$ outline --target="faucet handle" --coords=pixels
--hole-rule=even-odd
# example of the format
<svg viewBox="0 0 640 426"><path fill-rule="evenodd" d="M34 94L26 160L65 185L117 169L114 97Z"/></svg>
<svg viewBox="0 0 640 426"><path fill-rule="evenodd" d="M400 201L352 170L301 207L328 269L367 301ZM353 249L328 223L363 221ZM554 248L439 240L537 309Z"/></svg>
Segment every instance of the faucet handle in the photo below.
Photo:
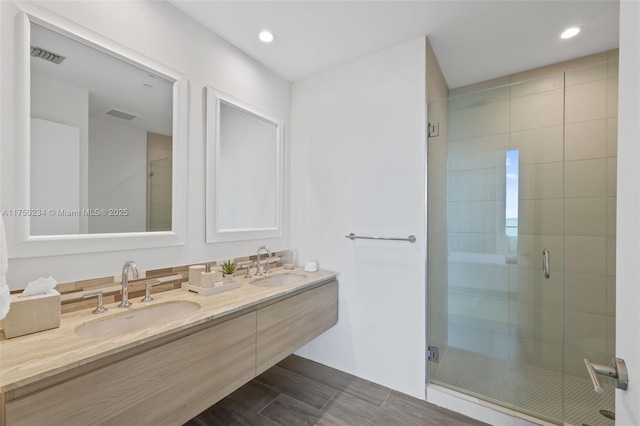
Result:
<svg viewBox="0 0 640 426"><path fill-rule="evenodd" d="M89 299L87 298L97 297L97 308L91 313L95 314L105 313L108 309L103 306L103 291L99 290L83 294L83 299Z"/></svg>
<svg viewBox="0 0 640 426"><path fill-rule="evenodd" d="M248 262L239 262L238 265L239 269L246 269L246 275L243 277L245 278L249 278L253 275L251 275L251 270L252 262L250 261L246 261Z"/></svg>
<svg viewBox="0 0 640 426"><path fill-rule="evenodd" d="M264 261L265 267L264 275L269 275L270 273L270 268L271 258L272 254L268 247L266 247L267 251L267 255Z"/></svg>
<svg viewBox="0 0 640 426"><path fill-rule="evenodd" d="M151 287L162 283L161 282L160 280L155 280L153 281L147 282L145 285L145 297L140 301L143 302L149 302L153 300L155 300L150 296L150 291Z"/></svg>

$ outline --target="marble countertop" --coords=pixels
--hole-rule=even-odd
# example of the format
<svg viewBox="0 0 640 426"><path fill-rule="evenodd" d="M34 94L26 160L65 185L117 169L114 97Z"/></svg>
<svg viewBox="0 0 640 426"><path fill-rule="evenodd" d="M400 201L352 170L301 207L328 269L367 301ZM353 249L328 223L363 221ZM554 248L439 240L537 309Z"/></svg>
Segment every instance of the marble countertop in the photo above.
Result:
<svg viewBox="0 0 640 426"><path fill-rule="evenodd" d="M7 392L86 364L118 353L206 322L214 320L325 281L329 281L337 277L337 273L328 271L306 272L302 269L286 270L280 269L272 271L271 276L293 272L307 277L299 281L276 287L260 287L249 284L257 278L240 279L240 288L209 296L202 296L192 292L181 290L175 290L153 294L153 302L143 303L140 299L132 300L133 305L129 311L143 308L172 301L185 300L197 303L201 306L197 311L139 330L113 337L96 339L79 337L74 332L76 327L87 322L124 314L124 309L117 309L117 303L105 305L109 310L105 313L96 315L91 313L94 308L61 315L61 327L11 339L0 340L0 392Z"/></svg>

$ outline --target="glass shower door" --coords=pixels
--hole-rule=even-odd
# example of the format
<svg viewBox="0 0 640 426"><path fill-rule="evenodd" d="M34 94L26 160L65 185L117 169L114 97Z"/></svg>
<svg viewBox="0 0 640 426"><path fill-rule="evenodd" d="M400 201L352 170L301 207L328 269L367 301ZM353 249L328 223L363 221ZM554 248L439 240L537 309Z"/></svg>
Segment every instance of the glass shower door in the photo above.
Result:
<svg viewBox="0 0 640 426"><path fill-rule="evenodd" d="M459 94L429 107L431 122L436 112L446 113L447 129L441 144L446 146L446 162L438 164L438 157L431 155L435 148L429 138L429 229L446 229L445 238L429 238L430 255L439 250L447 255L441 260L429 258L429 344L439 348L440 361L428 363L431 381L525 413L556 422L562 419L563 312L563 156L564 74L558 74L543 79L476 92ZM544 274L542 253L546 249L549 254L549 275ZM441 200L432 185L443 185L446 189ZM440 211L442 203L446 206L445 215Z"/></svg>
<svg viewBox="0 0 640 426"><path fill-rule="evenodd" d="M615 250L617 83L616 51L600 55L615 60L482 91L454 90L449 99L429 105L429 120L440 123L440 135L429 138L428 165L428 280L429 344L440 359L427 362L430 381L553 423L596 426L614 425L611 416L615 404L613 387L607 382L603 396L595 393L583 363L584 359L608 365L615 349Z"/></svg>

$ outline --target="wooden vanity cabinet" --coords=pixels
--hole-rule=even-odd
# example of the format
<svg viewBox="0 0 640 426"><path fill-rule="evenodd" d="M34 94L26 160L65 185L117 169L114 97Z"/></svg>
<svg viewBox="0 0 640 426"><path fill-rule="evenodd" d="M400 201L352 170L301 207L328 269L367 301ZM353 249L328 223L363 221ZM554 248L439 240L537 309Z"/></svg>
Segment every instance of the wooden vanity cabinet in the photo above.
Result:
<svg viewBox="0 0 640 426"><path fill-rule="evenodd" d="M332 326L337 322L338 283L334 280L244 310L143 345L0 395L0 405L3 401L4 413L0 413L0 426L27 425L181 425L278 362Z"/></svg>
<svg viewBox="0 0 640 426"><path fill-rule="evenodd" d="M338 317L338 284L336 280L326 284L277 302L260 306L257 312L257 351L256 374L261 374L337 323Z"/></svg>
<svg viewBox="0 0 640 426"><path fill-rule="evenodd" d="M179 425L185 422L253 378L255 374L255 332L256 312L251 312L139 354L102 367L39 391L6 403L5 418L7 425Z"/></svg>

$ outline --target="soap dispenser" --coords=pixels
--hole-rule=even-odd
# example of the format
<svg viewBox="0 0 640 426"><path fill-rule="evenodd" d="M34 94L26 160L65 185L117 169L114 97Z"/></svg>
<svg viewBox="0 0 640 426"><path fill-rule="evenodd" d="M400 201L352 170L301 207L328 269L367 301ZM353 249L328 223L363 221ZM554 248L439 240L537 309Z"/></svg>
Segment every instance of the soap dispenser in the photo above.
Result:
<svg viewBox="0 0 640 426"><path fill-rule="evenodd" d="M206 288L211 287L214 285L214 281L217 274L216 272L212 272L211 269L211 263L207 263L205 266L205 271L201 273L201 279L200 281L201 287Z"/></svg>

